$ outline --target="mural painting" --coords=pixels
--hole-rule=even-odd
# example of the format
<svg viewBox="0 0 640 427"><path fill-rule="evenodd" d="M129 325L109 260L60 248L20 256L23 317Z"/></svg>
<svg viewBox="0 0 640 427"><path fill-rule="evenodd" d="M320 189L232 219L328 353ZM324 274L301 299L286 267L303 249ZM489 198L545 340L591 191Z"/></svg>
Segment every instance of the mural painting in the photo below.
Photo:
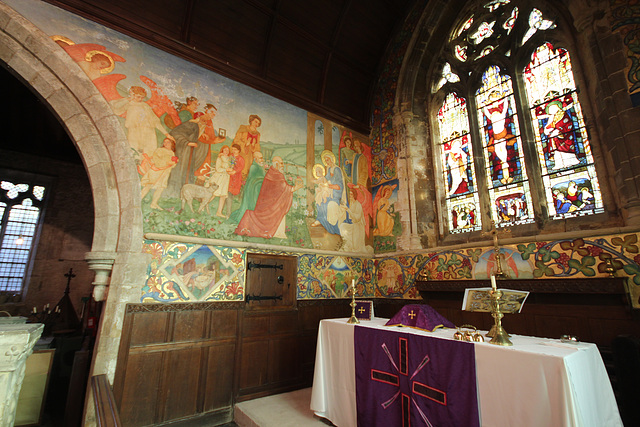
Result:
<svg viewBox="0 0 640 427"><path fill-rule="evenodd" d="M174 302L197 301L231 301L244 300L245 270L244 272L245 256L244 252L234 248L217 247L202 245L190 245L179 243L145 241L143 252L152 254L152 261L148 268L148 277L142 289L141 302Z"/></svg>
<svg viewBox="0 0 640 427"><path fill-rule="evenodd" d="M314 145L315 135L307 132L307 112L106 28L38 1L27 0L23 2L10 2L51 37L93 82L120 121L126 133L132 159L136 164L140 180L144 232L151 233L262 243L303 248L315 248L354 253L372 254L371 150L366 138L336 124L323 120L340 141L335 148L332 144ZM308 149L314 153L313 162L307 155Z"/></svg>

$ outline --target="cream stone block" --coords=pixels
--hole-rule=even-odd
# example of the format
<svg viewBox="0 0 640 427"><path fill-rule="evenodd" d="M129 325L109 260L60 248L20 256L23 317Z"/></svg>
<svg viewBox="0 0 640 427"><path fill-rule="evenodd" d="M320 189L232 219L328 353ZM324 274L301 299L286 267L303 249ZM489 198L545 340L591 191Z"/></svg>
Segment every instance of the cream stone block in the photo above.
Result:
<svg viewBox="0 0 640 427"><path fill-rule="evenodd" d="M43 70L32 78L29 82L33 89L37 91L41 97L45 99L52 95L53 93L62 89L63 87L62 83L47 69L43 69Z"/></svg>
<svg viewBox="0 0 640 427"><path fill-rule="evenodd" d="M79 151L84 162L85 168L88 169L103 161L108 158L108 153L104 146L102 139L97 135L90 135L76 141L76 144Z"/></svg>
<svg viewBox="0 0 640 427"><path fill-rule="evenodd" d="M16 53L21 50L21 46L13 39L5 33L0 32L0 60L8 63Z"/></svg>
<svg viewBox="0 0 640 427"><path fill-rule="evenodd" d="M12 8L5 4L1 2L0 3L0 29L4 30L6 27L10 22L17 14Z"/></svg>
<svg viewBox="0 0 640 427"><path fill-rule="evenodd" d="M44 68L35 58L31 53L23 49L19 49L11 58L7 63L7 65L22 77L25 81L30 81L36 77Z"/></svg>
<svg viewBox="0 0 640 427"><path fill-rule="evenodd" d="M72 93L67 90L60 90L52 93L46 100L52 107L61 120L65 122L71 122L73 117L80 115L80 113L84 112L84 109ZM92 125L82 129L85 133L74 133L74 138L79 139L90 133L90 128L94 128Z"/></svg>
<svg viewBox="0 0 640 427"><path fill-rule="evenodd" d="M44 324L0 324L0 426L12 426L14 422L17 402L24 375L26 359L32 352L34 345L41 335L44 327Z"/></svg>

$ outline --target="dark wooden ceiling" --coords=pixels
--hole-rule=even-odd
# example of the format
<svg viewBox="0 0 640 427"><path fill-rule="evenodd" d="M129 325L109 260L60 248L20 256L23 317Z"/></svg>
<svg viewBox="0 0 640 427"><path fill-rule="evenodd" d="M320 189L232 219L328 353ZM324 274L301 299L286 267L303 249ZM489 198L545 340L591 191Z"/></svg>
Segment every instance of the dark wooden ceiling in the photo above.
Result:
<svg viewBox="0 0 640 427"><path fill-rule="evenodd" d="M372 95L387 46L417 0L108 0L45 0L50 3L102 24L247 85L362 132L368 133Z"/></svg>

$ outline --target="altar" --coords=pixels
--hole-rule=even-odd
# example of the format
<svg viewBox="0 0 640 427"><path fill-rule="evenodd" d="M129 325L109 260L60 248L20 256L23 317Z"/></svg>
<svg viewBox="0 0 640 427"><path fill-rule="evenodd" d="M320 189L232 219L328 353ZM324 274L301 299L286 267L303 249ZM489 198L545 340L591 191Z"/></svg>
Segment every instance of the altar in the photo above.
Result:
<svg viewBox="0 0 640 427"><path fill-rule="evenodd" d="M623 426L606 370L596 345L588 343L565 343L551 339L512 335L513 347L505 347L479 342L469 343L475 352L475 367L479 424L484 427L525 426L578 426L600 427ZM385 327L386 319L377 318L357 325L346 324L346 319L328 319L321 321L319 329L311 403L311 409L319 416L329 420L338 427L357 426L356 379L356 358L354 348L354 328L366 328L382 331L395 331L399 336L406 334L439 339L431 342L444 344L453 341L453 329L444 329L428 332L411 328ZM445 375L456 375L455 371ZM400 419L396 425L403 425Z"/></svg>

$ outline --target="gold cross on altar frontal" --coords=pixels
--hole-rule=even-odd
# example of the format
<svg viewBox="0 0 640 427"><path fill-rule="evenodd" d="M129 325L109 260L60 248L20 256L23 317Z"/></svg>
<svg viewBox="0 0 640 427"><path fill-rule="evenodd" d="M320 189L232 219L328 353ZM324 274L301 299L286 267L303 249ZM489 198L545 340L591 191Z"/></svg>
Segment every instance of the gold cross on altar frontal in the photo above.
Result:
<svg viewBox="0 0 640 427"><path fill-rule="evenodd" d="M362 314L363 313L365 312L365 308L364 307L360 307L358 311Z"/></svg>
<svg viewBox="0 0 640 427"><path fill-rule="evenodd" d="M416 314L415 314L413 310L407 315L411 318L412 321L416 316L418 315Z"/></svg>

